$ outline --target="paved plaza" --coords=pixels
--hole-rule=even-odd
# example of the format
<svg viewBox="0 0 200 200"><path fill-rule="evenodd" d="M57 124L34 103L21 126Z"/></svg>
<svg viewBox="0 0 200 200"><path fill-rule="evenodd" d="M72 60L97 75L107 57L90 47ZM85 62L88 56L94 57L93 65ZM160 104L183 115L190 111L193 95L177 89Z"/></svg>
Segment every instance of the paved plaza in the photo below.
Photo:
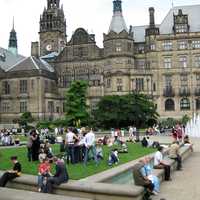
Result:
<svg viewBox="0 0 200 200"><path fill-rule="evenodd" d="M199 170L200 162L200 140L198 139L193 139L193 141L192 141L195 145L195 151L192 155L183 165L183 171L177 172L175 172L172 176L172 182L163 182L161 186L161 191L159 195L153 198L153 200L159 200L163 198L163 199L168 200L199 200L200 198L200 192L199 188L200 176Z"/></svg>

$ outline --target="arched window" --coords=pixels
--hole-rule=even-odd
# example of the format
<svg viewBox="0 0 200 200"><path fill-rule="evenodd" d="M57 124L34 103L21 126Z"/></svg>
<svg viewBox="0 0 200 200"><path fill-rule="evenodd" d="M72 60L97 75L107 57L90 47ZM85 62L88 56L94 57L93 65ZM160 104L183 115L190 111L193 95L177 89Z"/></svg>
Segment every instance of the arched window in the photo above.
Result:
<svg viewBox="0 0 200 200"><path fill-rule="evenodd" d="M175 109L175 104L173 100L171 99L167 99L165 102L165 111L174 111Z"/></svg>
<svg viewBox="0 0 200 200"><path fill-rule="evenodd" d="M180 109L183 110L190 110L190 100L187 98L183 98L182 100L181 98L180 105Z"/></svg>

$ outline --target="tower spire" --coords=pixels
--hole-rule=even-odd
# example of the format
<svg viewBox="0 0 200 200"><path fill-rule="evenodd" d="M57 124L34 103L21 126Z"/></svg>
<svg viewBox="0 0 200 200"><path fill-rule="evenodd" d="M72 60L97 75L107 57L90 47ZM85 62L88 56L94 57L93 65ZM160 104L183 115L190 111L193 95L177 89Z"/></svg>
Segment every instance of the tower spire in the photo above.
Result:
<svg viewBox="0 0 200 200"><path fill-rule="evenodd" d="M122 12L122 1L120 0L114 0L113 3L113 11L114 13L118 12Z"/></svg>
<svg viewBox="0 0 200 200"><path fill-rule="evenodd" d="M128 30L122 13L122 1L120 0L114 0L113 3L113 15L109 30L109 32L113 31L117 33L119 33L123 31L124 30L128 32Z"/></svg>
<svg viewBox="0 0 200 200"><path fill-rule="evenodd" d="M12 30L15 30L14 17L13 15L13 25Z"/></svg>
<svg viewBox="0 0 200 200"><path fill-rule="evenodd" d="M18 53L17 37L17 34L15 30L14 18L13 16L13 20L12 29L10 33L9 41L8 50L15 55L19 54Z"/></svg>

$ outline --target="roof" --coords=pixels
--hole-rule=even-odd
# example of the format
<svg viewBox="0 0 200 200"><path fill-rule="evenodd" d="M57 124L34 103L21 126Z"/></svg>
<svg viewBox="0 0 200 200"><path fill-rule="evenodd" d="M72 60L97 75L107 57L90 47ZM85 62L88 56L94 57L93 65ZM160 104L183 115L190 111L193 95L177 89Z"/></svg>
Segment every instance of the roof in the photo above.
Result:
<svg viewBox="0 0 200 200"><path fill-rule="evenodd" d="M132 29L134 36L134 41L137 42L144 42L145 40L145 29L149 27L146 25L143 26L138 26L132 27Z"/></svg>
<svg viewBox="0 0 200 200"><path fill-rule="evenodd" d="M178 14L178 10L181 9L183 12L183 14L187 14L188 16L189 23L190 27L190 32L200 32L200 5L193 5L189 6L179 6L172 8L162 22L160 26L160 33L163 34L168 34L173 33L173 17L174 13L176 15Z"/></svg>
<svg viewBox="0 0 200 200"><path fill-rule="evenodd" d="M122 12L114 12L111 23L109 28L109 32L113 31L117 33L119 33L123 31L124 30L126 30L128 33L128 30L123 16Z"/></svg>
<svg viewBox="0 0 200 200"><path fill-rule="evenodd" d="M183 14L187 14L188 16L189 23L190 27L190 32L200 32L200 5L192 5L188 6L178 6L171 9L170 10L162 22L158 25L156 25L160 30L160 34L172 34L173 32L173 17L174 13L176 15L178 14L178 10L181 9L183 12ZM143 25L145 26L133 26L132 29L134 33L134 38L135 42L145 42L145 29L149 27L148 25Z"/></svg>
<svg viewBox="0 0 200 200"><path fill-rule="evenodd" d="M41 59L52 59L58 56L60 54L57 52L52 52L52 53L42 56Z"/></svg>
<svg viewBox="0 0 200 200"><path fill-rule="evenodd" d="M25 58L24 56L20 55L15 55L9 51L1 47L0 48L0 68L4 70L5 71L6 71L12 66Z"/></svg>
<svg viewBox="0 0 200 200"><path fill-rule="evenodd" d="M55 72L54 68L49 64L45 61L40 58L37 58L33 56L26 58L15 64L5 71L9 72L20 71L36 70L40 70L52 72Z"/></svg>

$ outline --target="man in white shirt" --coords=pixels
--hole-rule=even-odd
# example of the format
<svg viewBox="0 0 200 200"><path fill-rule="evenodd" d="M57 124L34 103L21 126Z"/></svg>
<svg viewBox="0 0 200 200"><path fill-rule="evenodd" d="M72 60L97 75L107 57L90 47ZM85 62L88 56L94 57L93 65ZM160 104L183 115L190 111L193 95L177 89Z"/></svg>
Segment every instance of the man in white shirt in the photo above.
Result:
<svg viewBox="0 0 200 200"><path fill-rule="evenodd" d="M85 135L84 142L85 150L84 161L84 165L86 165L88 160L88 156L90 151L92 152L92 156L93 156L96 163L97 164L98 164L98 160L96 154L95 139L95 135L93 131L92 130L91 128L90 132L89 132Z"/></svg>
<svg viewBox="0 0 200 200"><path fill-rule="evenodd" d="M169 166L168 164L164 162L163 157L163 153L162 155L163 149L163 147L159 146L158 149L159 150L155 153L154 158L154 169L164 169L165 171L165 180L167 181L171 180L170 174L171 174L170 164Z"/></svg>
<svg viewBox="0 0 200 200"><path fill-rule="evenodd" d="M66 135L65 146L66 144L66 151L67 163L69 163L69 157L70 159L72 164L76 163L75 162L74 149L74 145L75 139L79 140L79 138L72 132L72 128L68 128L68 131Z"/></svg>

